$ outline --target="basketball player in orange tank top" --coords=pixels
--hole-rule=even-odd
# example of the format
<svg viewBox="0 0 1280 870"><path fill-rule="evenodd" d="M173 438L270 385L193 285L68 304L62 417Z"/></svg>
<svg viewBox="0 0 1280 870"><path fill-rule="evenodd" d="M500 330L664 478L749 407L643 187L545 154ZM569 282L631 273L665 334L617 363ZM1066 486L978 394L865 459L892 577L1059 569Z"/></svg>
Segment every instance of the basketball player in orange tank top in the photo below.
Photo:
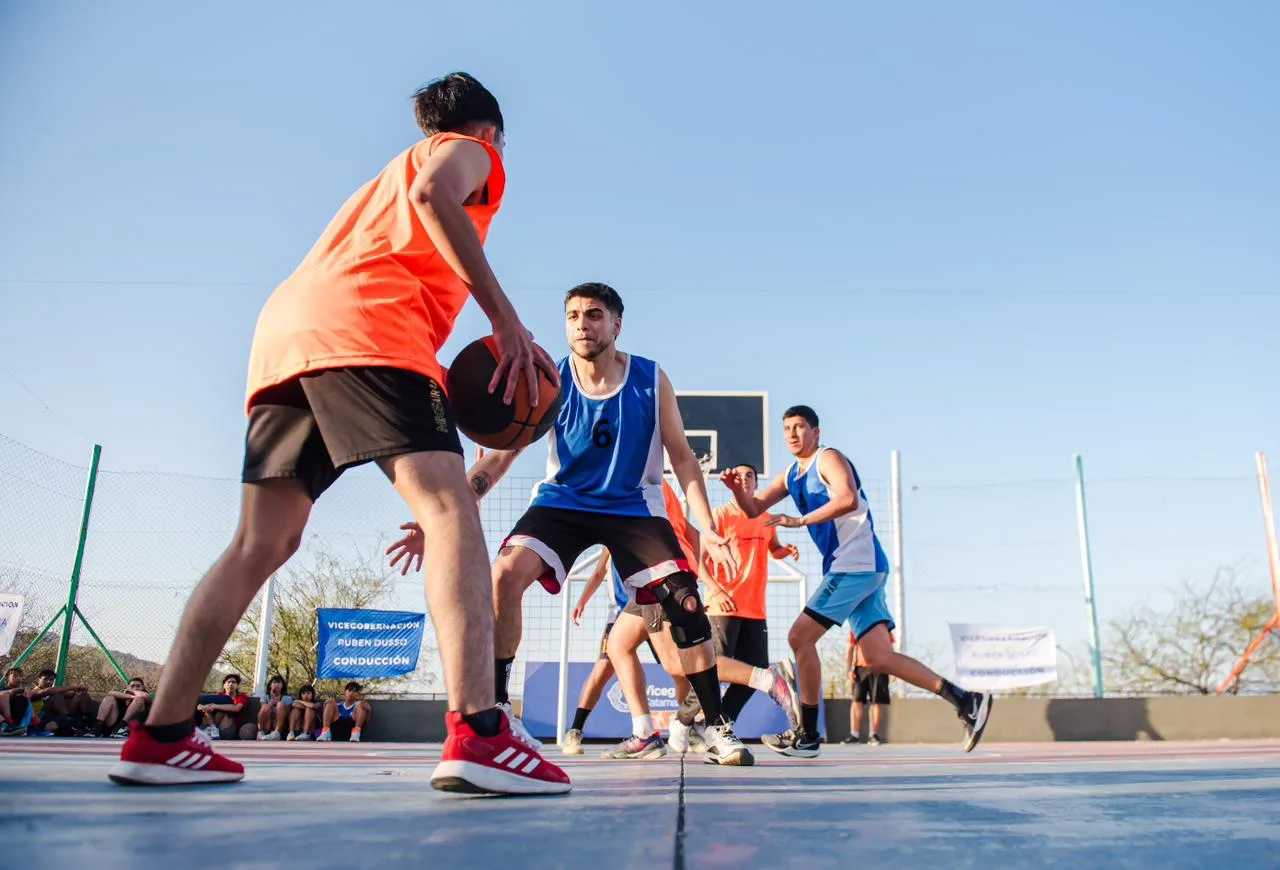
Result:
<svg viewBox="0 0 1280 870"><path fill-rule="evenodd" d="M558 385L557 367L537 349L487 263L482 246L505 191L503 118L497 100L472 76L454 72L415 94L415 113L425 138L405 150L347 200L303 261L269 298L259 318L250 357L246 402L248 417L240 522L231 544L191 594L145 726L134 728L109 776L122 784L167 785L239 781L244 767L213 751L207 735L193 733L191 710L215 659L263 583L296 552L314 501L349 467L374 460L388 477L427 534L426 593L438 641L449 699L448 738L431 783L438 789L463 792L539 794L568 792L570 779L514 733L496 702L489 664L493 657L494 621L487 552L437 356L468 297L474 298L491 323L500 362L489 389L502 388L509 404L522 377L536 400L538 368Z"/></svg>

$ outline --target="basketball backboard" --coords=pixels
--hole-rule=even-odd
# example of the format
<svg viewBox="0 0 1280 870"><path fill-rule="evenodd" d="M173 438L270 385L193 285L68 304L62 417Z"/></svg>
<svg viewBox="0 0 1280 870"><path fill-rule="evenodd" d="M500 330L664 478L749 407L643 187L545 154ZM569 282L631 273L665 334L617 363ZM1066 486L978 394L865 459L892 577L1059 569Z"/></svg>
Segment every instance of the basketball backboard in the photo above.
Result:
<svg viewBox="0 0 1280 870"><path fill-rule="evenodd" d="M749 464L756 468L762 478L769 476L768 393L762 392L715 391L677 391L676 396L690 445L707 474L715 474L739 464Z"/></svg>

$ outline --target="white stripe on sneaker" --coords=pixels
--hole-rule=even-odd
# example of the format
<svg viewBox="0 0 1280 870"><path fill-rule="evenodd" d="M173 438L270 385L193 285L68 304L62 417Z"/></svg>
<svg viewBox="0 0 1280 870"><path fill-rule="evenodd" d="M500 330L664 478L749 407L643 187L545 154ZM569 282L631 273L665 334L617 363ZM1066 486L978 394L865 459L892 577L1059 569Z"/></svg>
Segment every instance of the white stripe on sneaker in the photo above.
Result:
<svg viewBox="0 0 1280 870"><path fill-rule="evenodd" d="M195 770L199 770L209 763L212 759L213 755L204 755L200 757L199 761L194 764L188 766L188 769Z"/></svg>
<svg viewBox="0 0 1280 870"><path fill-rule="evenodd" d="M189 758L185 760L178 765L180 767L189 769L199 762L203 756L199 754L192 754Z"/></svg>
<svg viewBox="0 0 1280 870"><path fill-rule="evenodd" d="M517 751L512 747L508 747L494 757L494 762L500 764L504 762L508 758Z"/></svg>
<svg viewBox="0 0 1280 870"><path fill-rule="evenodd" d="M510 761L506 763L507 767L513 770L516 769L530 757L527 752L520 752L517 756Z"/></svg>
<svg viewBox="0 0 1280 870"><path fill-rule="evenodd" d="M535 757L523 768L522 773L526 775L530 774L541 762L541 758Z"/></svg>
<svg viewBox="0 0 1280 870"><path fill-rule="evenodd" d="M191 754L189 751L184 750L169 759L166 763L168 765L177 765L184 759Z"/></svg>

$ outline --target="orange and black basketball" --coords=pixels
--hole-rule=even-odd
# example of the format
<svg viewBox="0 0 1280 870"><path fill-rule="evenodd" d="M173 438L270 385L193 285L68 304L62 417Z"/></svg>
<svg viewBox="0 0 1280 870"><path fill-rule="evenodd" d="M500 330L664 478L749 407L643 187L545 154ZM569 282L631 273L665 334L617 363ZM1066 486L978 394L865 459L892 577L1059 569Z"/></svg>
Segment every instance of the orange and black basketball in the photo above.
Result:
<svg viewBox="0 0 1280 870"><path fill-rule="evenodd" d="M511 404L505 404L503 398L506 388L506 375L492 393L487 389L499 363L492 335L466 345L454 360L446 375L446 390L459 430L475 443L489 449L515 449L528 446L543 436L554 423L561 404L560 392L541 370L537 370L539 405L532 408L527 382L520 378Z"/></svg>

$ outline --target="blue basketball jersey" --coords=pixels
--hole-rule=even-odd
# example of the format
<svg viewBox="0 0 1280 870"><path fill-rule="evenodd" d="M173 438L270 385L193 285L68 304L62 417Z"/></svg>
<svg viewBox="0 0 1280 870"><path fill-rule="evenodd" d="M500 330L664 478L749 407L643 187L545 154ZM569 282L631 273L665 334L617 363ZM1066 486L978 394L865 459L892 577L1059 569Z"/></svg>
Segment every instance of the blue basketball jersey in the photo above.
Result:
<svg viewBox="0 0 1280 870"><path fill-rule="evenodd" d="M611 560L610 570L611 576L610 586L612 594L612 600L610 604L608 621L613 622L629 602L629 593L621 575L616 566Z"/></svg>
<svg viewBox="0 0 1280 870"><path fill-rule="evenodd" d="M554 427L548 434L549 452L546 478L535 486L531 505L627 516L666 516L662 488L663 454L659 422L659 370L656 362L629 354L622 385L610 395L596 399L581 392L569 357L559 362L562 402Z"/></svg>
<svg viewBox="0 0 1280 870"><path fill-rule="evenodd" d="M823 573L880 573L889 571L888 560L875 533L873 518L856 471L846 458L858 492L858 507L853 511L828 522L807 526L813 542L823 557ZM801 474L798 461L788 469L786 480L788 491L800 514L808 514L830 502L830 490L819 474L819 457L828 448L822 447L815 455L806 470Z"/></svg>

